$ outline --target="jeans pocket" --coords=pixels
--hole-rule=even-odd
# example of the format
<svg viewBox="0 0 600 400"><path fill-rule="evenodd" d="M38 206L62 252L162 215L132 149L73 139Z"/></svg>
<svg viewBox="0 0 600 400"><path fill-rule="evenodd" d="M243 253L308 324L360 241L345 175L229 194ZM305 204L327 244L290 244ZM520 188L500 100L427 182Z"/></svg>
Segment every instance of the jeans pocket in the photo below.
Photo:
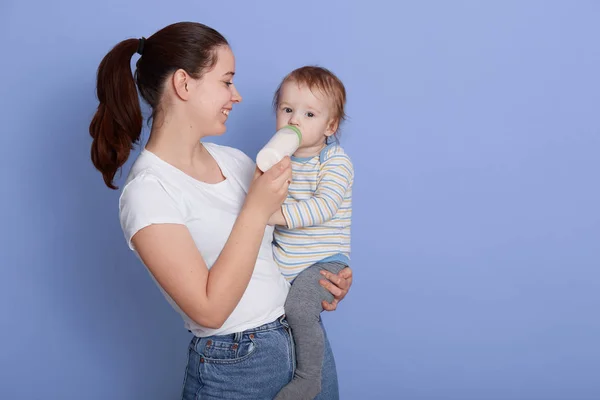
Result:
<svg viewBox="0 0 600 400"><path fill-rule="evenodd" d="M253 334L246 334L238 341L230 340L227 338L210 338L202 339L198 344L197 349L201 356L200 363L227 364L237 363L248 359L255 353L258 347Z"/></svg>

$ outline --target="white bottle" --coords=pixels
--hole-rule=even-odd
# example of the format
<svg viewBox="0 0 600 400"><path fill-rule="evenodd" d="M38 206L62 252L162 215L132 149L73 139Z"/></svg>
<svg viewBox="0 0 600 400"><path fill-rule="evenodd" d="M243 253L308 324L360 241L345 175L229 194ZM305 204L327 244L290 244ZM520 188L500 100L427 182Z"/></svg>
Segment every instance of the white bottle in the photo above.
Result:
<svg viewBox="0 0 600 400"><path fill-rule="evenodd" d="M292 156L301 144L302 136L301 131L296 127L291 125L287 125L277 131L262 149L258 152L256 160L257 166L261 171L265 172L280 161L286 156Z"/></svg>

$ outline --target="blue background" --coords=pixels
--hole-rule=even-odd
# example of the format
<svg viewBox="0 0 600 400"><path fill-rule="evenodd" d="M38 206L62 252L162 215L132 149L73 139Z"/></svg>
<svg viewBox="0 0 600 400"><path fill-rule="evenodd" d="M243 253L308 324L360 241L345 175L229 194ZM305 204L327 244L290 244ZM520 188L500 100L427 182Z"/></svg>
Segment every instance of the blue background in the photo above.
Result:
<svg viewBox="0 0 600 400"><path fill-rule="evenodd" d="M124 241L117 217L118 192L108 190L89 160L89 122L96 108L95 73L101 58L121 39L149 35L173 21L196 20L217 28L229 39L237 58L237 86L245 100L231 114L228 133L214 141L239 147L252 157L275 130L270 98L283 75L304 64L320 64L333 70L345 82L349 96L342 142L356 165L353 237L354 287L338 311L324 316L337 359L342 399L513 399L600 399L600 190L598 182L600 139L600 3L593 1L486 1L369 2L185 1L2 1L0 8L0 128L1 228L0 331L0 399L175 399L180 393L189 335Z"/></svg>

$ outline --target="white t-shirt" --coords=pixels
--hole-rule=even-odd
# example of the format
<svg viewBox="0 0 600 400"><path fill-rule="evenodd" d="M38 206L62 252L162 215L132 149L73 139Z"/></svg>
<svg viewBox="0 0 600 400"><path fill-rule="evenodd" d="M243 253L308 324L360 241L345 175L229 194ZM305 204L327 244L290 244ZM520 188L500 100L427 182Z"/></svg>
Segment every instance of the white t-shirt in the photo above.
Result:
<svg viewBox="0 0 600 400"><path fill-rule="evenodd" d="M130 248L135 251L131 239L137 231L152 224L169 223L186 225L209 270L217 259L227 240L245 199L255 168L253 161L240 150L211 143L204 143L205 147L215 159L226 179L218 184L209 184L197 180L159 158L148 150L143 149L131 168L119 201L120 220L123 231ZM200 337L238 332L270 322L284 313L284 303L290 286L282 275L273 259L272 247L273 227L266 226L257 261L248 286L239 303L220 329L211 329L199 325L189 318L155 280L163 294L175 310L180 313L185 323L185 327Z"/></svg>

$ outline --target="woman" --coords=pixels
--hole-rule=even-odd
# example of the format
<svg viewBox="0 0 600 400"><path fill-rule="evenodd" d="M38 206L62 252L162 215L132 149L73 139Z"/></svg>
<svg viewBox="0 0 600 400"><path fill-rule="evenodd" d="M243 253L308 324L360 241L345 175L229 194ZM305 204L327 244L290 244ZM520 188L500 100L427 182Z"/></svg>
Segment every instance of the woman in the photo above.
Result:
<svg viewBox="0 0 600 400"><path fill-rule="evenodd" d="M103 58L98 70L97 91L100 104L89 128L93 140L91 158L109 188L117 189L113 183L114 175L127 159L133 144L139 141L142 119L136 84L140 95L151 106L153 124L148 142L133 165L122 190L119 205L121 225L129 246L140 258L169 302L181 315L186 326L194 335L190 345L182 399L271 399L292 378L295 364L292 338L285 319L283 306L289 287L273 261L271 244L273 228L267 225L269 217L282 205L291 179L290 159L286 158L263 175L244 153L233 148L200 142L203 137L224 134L228 115L241 98L232 81L235 71L235 59L225 38L213 29L198 23L178 23L166 27L148 38L123 40ZM336 298L331 304L323 303L325 310L333 310L349 289L352 279L350 268L336 275L326 274L323 284ZM322 391L317 399L338 399L337 378L331 350L327 342L323 373ZM136 52L140 54L134 79L131 73L130 60Z"/></svg>

